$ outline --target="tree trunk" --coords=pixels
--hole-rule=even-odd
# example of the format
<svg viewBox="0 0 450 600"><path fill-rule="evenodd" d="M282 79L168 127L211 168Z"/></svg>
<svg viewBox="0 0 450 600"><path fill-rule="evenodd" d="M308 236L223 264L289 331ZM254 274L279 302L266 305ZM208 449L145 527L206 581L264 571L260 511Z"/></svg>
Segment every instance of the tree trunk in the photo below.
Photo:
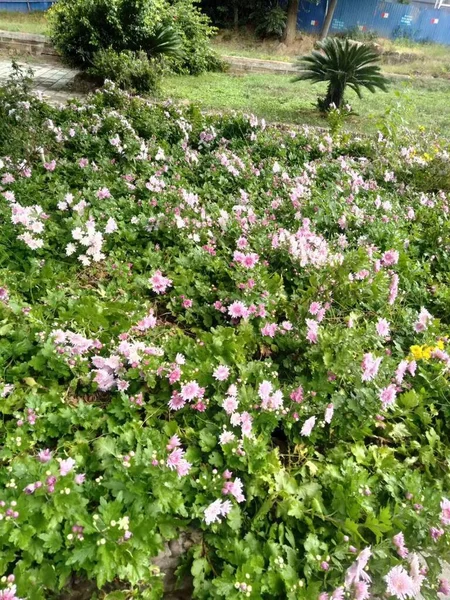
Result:
<svg viewBox="0 0 450 600"><path fill-rule="evenodd" d="M295 41L297 28L297 20L299 5L299 0L288 0L287 13L287 17L286 26L282 38L283 42L289 45Z"/></svg>
<svg viewBox="0 0 450 600"><path fill-rule="evenodd" d="M235 1L233 8L233 16L234 30L237 31L238 31L239 27L239 9L237 4Z"/></svg>
<svg viewBox="0 0 450 600"><path fill-rule="evenodd" d="M320 40L325 39L328 35L331 24L338 0L330 0L327 13L325 19L320 35Z"/></svg>
<svg viewBox="0 0 450 600"><path fill-rule="evenodd" d="M332 86L331 82L328 86L326 96L324 100L324 110L327 111L330 109L330 105L334 104L335 108L341 108L344 101L345 84L337 85Z"/></svg>

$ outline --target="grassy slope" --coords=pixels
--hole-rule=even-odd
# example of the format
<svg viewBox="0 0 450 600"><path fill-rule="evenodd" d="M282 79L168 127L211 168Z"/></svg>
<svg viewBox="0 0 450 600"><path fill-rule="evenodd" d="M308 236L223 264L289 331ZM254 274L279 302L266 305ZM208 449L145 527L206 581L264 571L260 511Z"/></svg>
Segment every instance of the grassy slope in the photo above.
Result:
<svg viewBox="0 0 450 600"><path fill-rule="evenodd" d="M290 76L252 74L243 76L220 73L210 73L194 78L187 76L168 77L164 83L164 94L175 99L186 99L197 103L204 108L215 110L241 110L254 113L272 121L318 125L325 125L324 120L314 108L314 104L319 93L323 93L324 88L320 86L313 86L306 82L293 82ZM349 127L354 130L377 129L376 123L381 119L388 108L402 102L401 114L413 125L423 125L429 128L438 128L443 135L447 131L450 136L450 113L448 109L448 100L450 93L450 84L444 80L408 81L401 81L397 79L393 83L389 92L373 94L366 92L362 101L358 99L354 93L349 92L347 99L352 105L356 114L349 122Z"/></svg>
<svg viewBox="0 0 450 600"><path fill-rule="evenodd" d="M436 44L419 44L402 38L394 41L379 38L378 43L383 47L385 51L409 55L408 62L389 64L385 60L382 68L386 73L398 73L413 76L423 76L444 77L450 79L450 47ZM213 41L213 45L220 54L292 62L299 56L310 52L317 38L307 34L300 35L293 45L288 47L275 40L261 40L256 38L249 32L235 34L234 32L221 31Z"/></svg>
<svg viewBox="0 0 450 600"><path fill-rule="evenodd" d="M15 32L24 32L38 34L47 34L47 22L45 13L41 12L24 13L0 11L0 29Z"/></svg>
<svg viewBox="0 0 450 600"><path fill-rule="evenodd" d="M275 75L249 75L243 76L218 73L209 73L196 78L188 77L168 77L164 83L164 93L170 97L197 102L205 108L215 110L242 110L255 113L272 121L323 125L324 121L314 108L317 96L324 88L306 83L293 83L291 77ZM406 82L395 79L388 94L379 93L375 95L366 93L362 102L353 93L349 93L348 100L358 114L350 120L349 127L356 130L374 129L388 107L400 101L405 109L409 105L406 116L411 124L437 128L443 133L450 132L450 115L448 109L448 98L450 94L450 83L444 80L416 79ZM311 36L304 36L289 50L273 41L262 42L250 36L228 36L222 34L213 43L220 53L272 59L292 60L294 56L309 51L314 41ZM417 53L417 61L403 64L387 65L383 67L386 72L420 76L427 74L450 76L450 48L433 45L420 45L400 42L383 42L392 50ZM0 29L38 33L47 33L47 24L45 13L12 13L0 12Z"/></svg>

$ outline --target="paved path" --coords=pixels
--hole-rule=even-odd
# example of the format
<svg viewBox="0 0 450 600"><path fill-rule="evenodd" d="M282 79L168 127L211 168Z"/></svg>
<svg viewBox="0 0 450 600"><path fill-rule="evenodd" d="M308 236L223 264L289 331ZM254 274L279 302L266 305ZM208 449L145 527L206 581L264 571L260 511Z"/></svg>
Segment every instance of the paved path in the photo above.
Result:
<svg viewBox="0 0 450 600"><path fill-rule="evenodd" d="M78 73L78 71L64 66L58 63L51 64L39 63L31 63L20 61L20 65L25 68L30 67L33 72L33 87L36 91L40 92L51 102L63 102L69 98L74 97L80 98L84 95L70 91L70 87L73 83L75 77ZM7 81L12 72L11 60L3 59L0 62L0 85Z"/></svg>

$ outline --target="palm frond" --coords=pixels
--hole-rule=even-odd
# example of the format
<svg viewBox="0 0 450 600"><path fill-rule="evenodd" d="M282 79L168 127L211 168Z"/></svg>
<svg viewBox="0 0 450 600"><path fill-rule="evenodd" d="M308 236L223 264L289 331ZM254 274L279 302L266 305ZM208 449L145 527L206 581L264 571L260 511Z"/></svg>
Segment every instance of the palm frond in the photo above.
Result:
<svg viewBox="0 0 450 600"><path fill-rule="evenodd" d="M329 96L335 96L334 92L341 90L341 97L347 85L361 97L361 91L363 87L374 93L378 88L386 92L389 81L383 76L378 65L379 57L375 50L372 46L357 43L352 41L335 38L327 38L318 44L318 49L314 50L308 55L300 58L297 62L298 74L294 81L308 80L314 83L329 82Z"/></svg>

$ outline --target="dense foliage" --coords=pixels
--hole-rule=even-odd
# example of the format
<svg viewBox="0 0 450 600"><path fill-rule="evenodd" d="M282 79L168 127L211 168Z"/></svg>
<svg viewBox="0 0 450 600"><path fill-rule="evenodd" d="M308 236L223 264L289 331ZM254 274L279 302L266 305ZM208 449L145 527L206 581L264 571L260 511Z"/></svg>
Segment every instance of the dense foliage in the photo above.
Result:
<svg viewBox="0 0 450 600"><path fill-rule="evenodd" d="M387 90L388 80L381 72L380 66L376 64L381 59L372 46L347 39L333 38L329 37L317 44L317 49L312 51L309 55L302 57L298 62L299 75L296 80L308 80L314 83L326 82L328 86L325 98L319 100L319 107L324 110L328 110L330 105L340 109L344 102L345 89L350 88L361 98L362 89L367 89L373 93L378 89Z"/></svg>
<svg viewBox="0 0 450 600"><path fill-rule="evenodd" d="M193 0L60 0L49 10L52 41L61 54L69 63L82 68L89 68L95 61L95 56L99 51L130 52L146 52L149 57L165 57L165 63L172 69L178 72L196 74L216 68L220 65L219 60L210 47L209 40L214 31L209 22L208 17L200 11Z"/></svg>
<svg viewBox="0 0 450 600"><path fill-rule="evenodd" d="M143 51L137 52L125 51L117 52L111 49L96 51L93 60L93 65L87 70L90 75L96 76L101 80L107 80L115 82L121 89L130 90L140 93L152 92L156 94L159 90L163 68L159 61L154 58L148 58L147 54Z"/></svg>
<svg viewBox="0 0 450 600"><path fill-rule="evenodd" d="M281 6L278 0L235 0L218 2L217 0L200 0L200 6L211 19L214 25L227 28L233 26L236 30L239 26L253 28L257 34L262 37L271 36L281 37L286 23L286 11L284 6Z"/></svg>
<svg viewBox="0 0 450 600"><path fill-rule="evenodd" d="M394 137L359 138L306 130L284 131L268 128L254 116L214 117L168 104L156 106L111 88L95 94L86 105L51 108L13 86L0 92L0 284L0 438L0 573L4 598L54 599L73 575L117 588L108 598L161 598L162 582L150 559L183 530L198 530L201 541L187 554L184 568L193 574L195 598L307 599L393 597L403 600L421 593L430 600L450 587L441 577L440 558L447 559L450 534L448 328L450 322L449 151L439 140L392 130Z"/></svg>

